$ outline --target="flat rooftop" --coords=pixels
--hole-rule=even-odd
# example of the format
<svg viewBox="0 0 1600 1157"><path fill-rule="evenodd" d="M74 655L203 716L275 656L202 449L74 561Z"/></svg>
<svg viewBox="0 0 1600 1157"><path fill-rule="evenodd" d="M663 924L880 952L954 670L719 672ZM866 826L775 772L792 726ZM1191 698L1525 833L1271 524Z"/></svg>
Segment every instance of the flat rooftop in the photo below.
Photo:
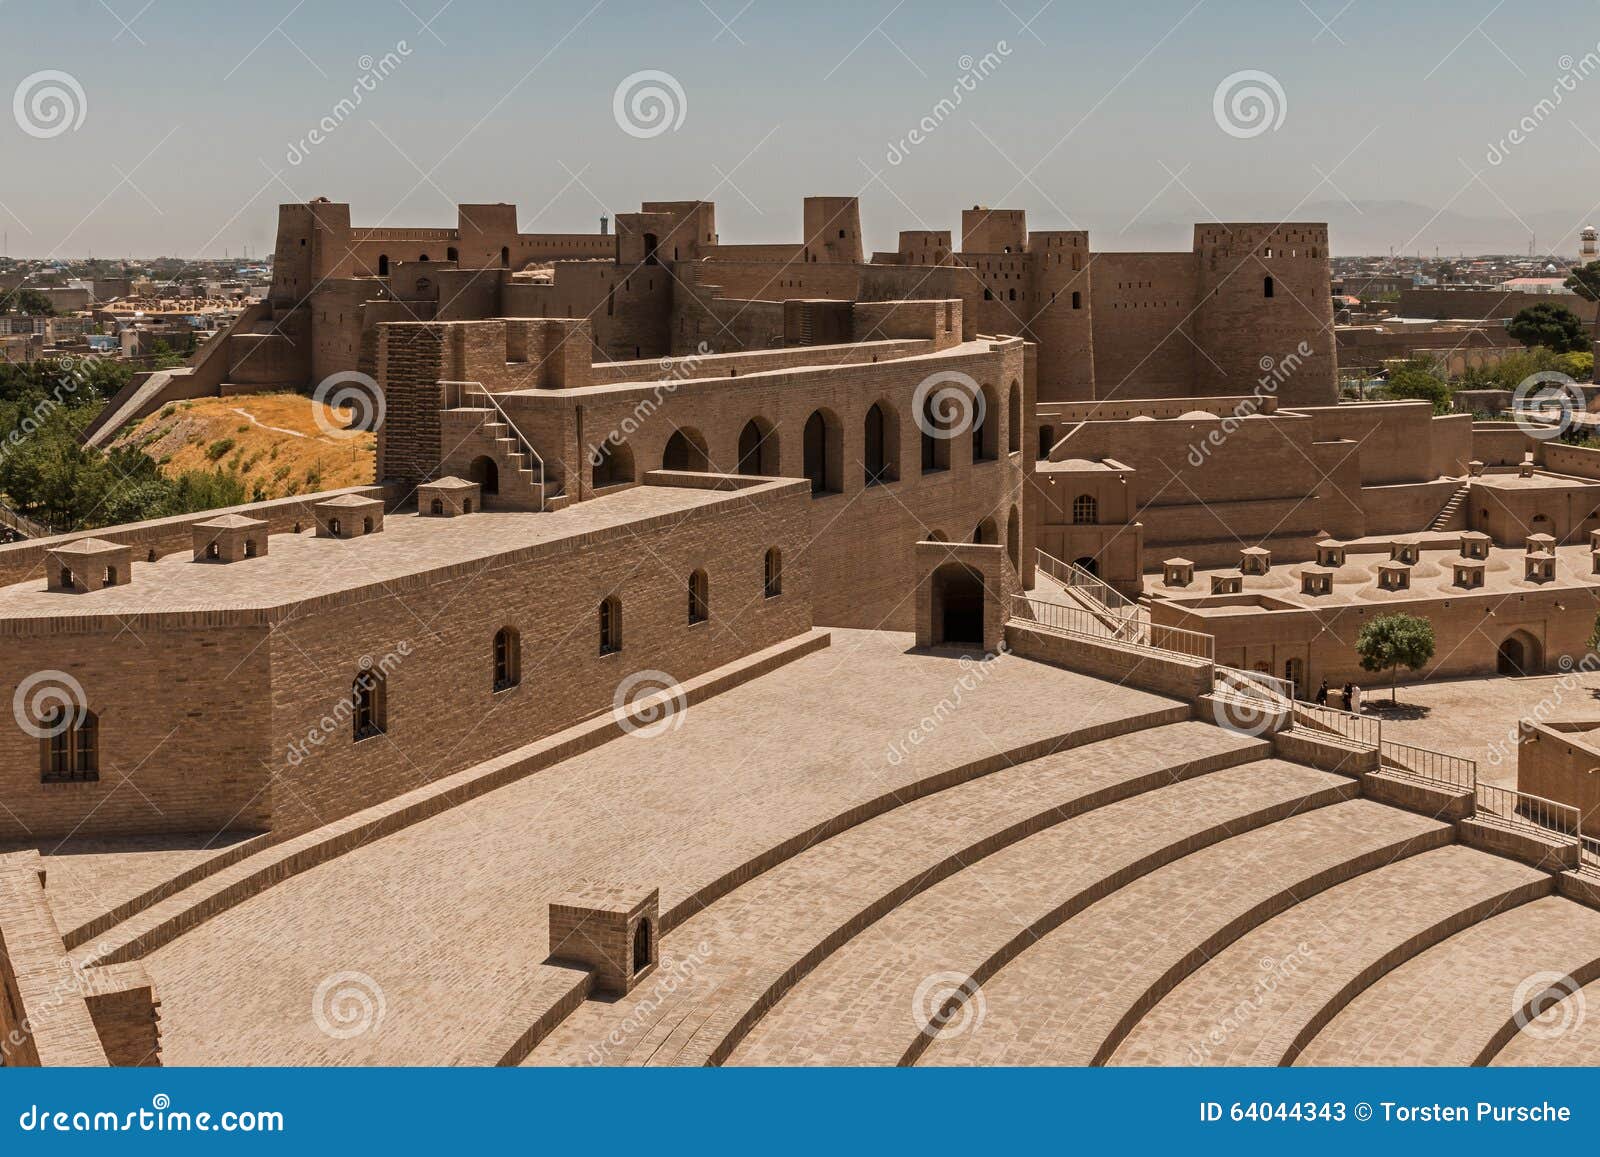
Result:
<svg viewBox="0 0 1600 1157"><path fill-rule="evenodd" d="M1432 599L1453 599L1580 590L1600 599L1600 577L1592 574L1592 558L1586 545L1557 547L1555 579L1541 583L1524 578L1524 549L1492 547L1484 564L1484 586L1466 589L1455 585L1452 562L1462 561L1458 549L1423 549L1411 571L1409 589L1390 591L1378 587L1378 567L1391 561L1388 553L1347 553L1345 565L1332 570L1332 593L1316 596L1302 595L1300 577L1304 569L1321 570L1314 561L1288 563L1276 562L1266 575L1241 575L1237 566L1196 570L1193 583L1184 588L1167 587L1154 577L1147 589L1155 599L1200 615L1258 614L1277 610L1325 610L1331 607L1411 602ZM1241 594L1212 596L1210 576L1242 577Z"/></svg>
<svg viewBox="0 0 1600 1157"><path fill-rule="evenodd" d="M301 533L271 535L267 555L231 563L195 562L187 551L170 554L153 564L135 558L131 582L91 593L47 592L43 577L0 588L0 632L15 622L71 616L127 616L232 610L273 612L327 596L377 589L458 566L477 564L662 516L682 515L796 485L793 480L780 480L734 491L647 485L571 505L557 512L484 512L448 518L403 514L386 516L381 532L353 539L317 538L311 526Z"/></svg>

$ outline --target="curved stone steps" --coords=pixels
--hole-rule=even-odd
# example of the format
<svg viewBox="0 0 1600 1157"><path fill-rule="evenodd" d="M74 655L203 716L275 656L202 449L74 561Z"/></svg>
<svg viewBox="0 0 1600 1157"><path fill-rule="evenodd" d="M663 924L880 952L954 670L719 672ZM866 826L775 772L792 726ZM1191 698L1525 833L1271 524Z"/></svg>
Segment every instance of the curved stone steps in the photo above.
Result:
<svg viewBox="0 0 1600 1157"><path fill-rule="evenodd" d="M1101 900L1055 929L983 983L983 1018L951 1022L916 1061L924 1065L1084 1065L1102 1064L1140 1017L1189 974L1249 930L1323 890L1400 859L1449 844L1455 838L1452 826L1362 798L1315 810L1234 837L1165 866Z"/></svg>
<svg viewBox="0 0 1600 1157"><path fill-rule="evenodd" d="M1315 1034L1368 985L1402 963L1453 934L1498 913L1552 892L1555 883L1549 874L1491 854L1455 845L1413 856L1320 893L1246 934L1188 977L1136 1024L1108 1062L1121 1065L1279 1065L1291 1063Z"/></svg>
<svg viewBox="0 0 1600 1157"><path fill-rule="evenodd" d="M1560 984L1567 993L1600 976L1600 912L1553 895L1527 903L1465 929L1385 975L1358 996L1315 1037L1295 1061L1301 1065L1479 1065L1487 1063L1531 1016L1528 1005Z"/></svg>
<svg viewBox="0 0 1600 1157"><path fill-rule="evenodd" d="M1357 785L1346 777L1269 759L1165 787L1075 818L1003 850L911 898L827 958L759 1019L753 1020L744 1039L715 1042L713 1058L733 1045L728 1064L894 1065L904 1063L943 1018L957 1024L970 1014L945 1002L982 984L995 970L1076 912L1161 866L1240 832L1354 797Z"/></svg>
<svg viewBox="0 0 1600 1157"><path fill-rule="evenodd" d="M1260 758L1271 749L1265 742L1191 720L1125 734L1048 755L949 786L868 818L773 865L667 930L661 938L657 976L628 998L612 1003L588 1002L555 1028L528 1057L529 1064L569 1064L599 1059L614 1064L646 1059L689 1012L724 986L757 975L766 986L811 954L840 943L914 893L998 849L1078 814L1194 776L1212 773ZM669 977L672 991L657 994Z"/></svg>
<svg viewBox="0 0 1600 1157"><path fill-rule="evenodd" d="M1600 1066L1600 980L1593 980L1562 999L1547 1006L1537 1017L1529 1019L1487 1063L1493 1066L1544 1066L1593 1067Z"/></svg>

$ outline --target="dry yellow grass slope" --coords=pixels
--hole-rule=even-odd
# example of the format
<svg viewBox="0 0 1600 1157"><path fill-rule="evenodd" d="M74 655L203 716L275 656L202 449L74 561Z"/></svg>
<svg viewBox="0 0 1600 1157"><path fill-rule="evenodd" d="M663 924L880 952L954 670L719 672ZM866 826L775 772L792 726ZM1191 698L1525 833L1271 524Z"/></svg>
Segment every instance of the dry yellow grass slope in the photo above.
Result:
<svg viewBox="0 0 1600 1157"><path fill-rule="evenodd" d="M194 469L223 469L239 473L253 501L374 482L376 437L373 433L346 430L352 413L331 409L295 392L194 399L172 403L135 425L118 443L138 447L155 460L169 477Z"/></svg>

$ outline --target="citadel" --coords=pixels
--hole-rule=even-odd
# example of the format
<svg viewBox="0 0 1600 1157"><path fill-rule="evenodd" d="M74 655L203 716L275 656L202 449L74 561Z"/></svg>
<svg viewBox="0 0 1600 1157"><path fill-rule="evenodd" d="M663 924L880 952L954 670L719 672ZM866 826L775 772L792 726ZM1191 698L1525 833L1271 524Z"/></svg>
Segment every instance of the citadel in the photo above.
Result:
<svg viewBox="0 0 1600 1157"><path fill-rule="evenodd" d="M1580 737L1543 724L1521 732L1518 784L1489 784L1469 757L1386 739L1380 719L1312 701L1317 686L1365 680L1353 642L1369 618L1400 609L1433 622L1437 655L1410 679L1565 672L1586 661L1600 593L1600 452L1420 402L1340 401L1327 226L1313 222L1200 222L1185 252L1098 251L1085 231L1029 231L1023 211L972 206L952 230L901 231L894 251L865 252L856 198L805 197L790 241L723 245L710 201L649 201L591 234L521 233L513 204L464 204L448 227L364 227L329 199L279 206L271 292L181 366L140 375L88 429L91 445L177 401L289 390L343 402L378 440L370 484L0 546L0 672L28 710L0 734L0 1030L7 1064L1186 1064L1586 1064L1600 1060L1600 1031L1581 1014L1600 973L1600 871L1586 822L1597 799Z"/></svg>

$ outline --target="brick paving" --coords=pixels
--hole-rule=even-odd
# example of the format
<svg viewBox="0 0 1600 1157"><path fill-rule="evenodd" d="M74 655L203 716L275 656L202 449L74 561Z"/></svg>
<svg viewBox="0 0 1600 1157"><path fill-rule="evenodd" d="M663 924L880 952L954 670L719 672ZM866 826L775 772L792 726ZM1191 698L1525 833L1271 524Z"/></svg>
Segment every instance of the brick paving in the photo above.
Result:
<svg viewBox="0 0 1600 1157"><path fill-rule="evenodd" d="M1499 857L1456 845L1413 856L1316 895L1242 937L1178 985L1135 1026L1109 1062L1124 1065L1279 1065L1354 994L1391 968L1463 927L1552 891L1550 875Z"/></svg>
<svg viewBox="0 0 1600 1157"><path fill-rule="evenodd" d="M951 985L928 984L930 977L986 977L996 956L1034 942L1043 931L1110 891L1193 848L1305 808L1324 806L1355 794L1352 780L1268 758L1155 790L1074 819L999 852L912 899L850 941L796 987L755 1028L730 1059L734 1064L897 1064L931 1023Z"/></svg>
<svg viewBox="0 0 1600 1157"><path fill-rule="evenodd" d="M476 1041L505 1032L507 1018L525 1015L524 991L547 954L547 902L579 881L641 880L660 887L663 913L777 844L853 807L994 751L1136 716L1174 717L1172 701L1011 656L980 676L947 655L908 653L911 638L901 634L836 631L833 646L688 710L682 728L647 740L622 738L305 872L204 923L145 958L162 997L165 1058L171 1064L434 1063L471 1052ZM338 1038L318 1029L312 1001L327 979L346 972L362 973L382 995L382 1017L369 1031ZM936 742L906 744L905 736L937 711ZM897 741L905 747L895 763L888 753Z"/></svg>
<svg viewBox="0 0 1600 1157"><path fill-rule="evenodd" d="M1578 1066L1591 1067L1600 1065L1600 981L1591 981L1547 1009L1510 1040L1488 1063L1497 1066Z"/></svg>
<svg viewBox="0 0 1600 1157"><path fill-rule="evenodd" d="M817 955L848 934L956 871L955 881L983 871L1002 847L1052 824L1075 828L1094 807L1117 812L1114 801L1169 783L1178 775L1224 774L1218 769L1264 756L1267 744L1195 722L1184 722L1106 740L1024 763L905 805L824 842L759 877L670 932L662 942L662 972L689 976L689 982L640 1011L638 999L611 1005L590 1003L557 1029L529 1059L532 1064L582 1063L620 1025L634 1026L602 1051L608 1062L672 1060L673 1050L661 1050L658 1029L686 1014L716 1011L744 1015L777 983L794 978L798 962Z"/></svg>
<svg viewBox="0 0 1600 1157"><path fill-rule="evenodd" d="M1454 838L1450 826L1367 800L1354 800L1306 812L1198 851L1135 881L1069 919L983 983L983 1017L952 1022L917 1061L925 1065L1089 1065L1103 1059L1138 1015L1222 948L1272 916L1330 886L1403 857L1438 847Z"/></svg>
<svg viewBox="0 0 1600 1157"><path fill-rule="evenodd" d="M1522 986L1535 976L1592 978L1600 968L1600 912L1561 897L1547 897L1512 909L1462 931L1390 972L1364 991L1322 1030L1295 1062L1308 1065L1471 1065L1485 1062L1485 1051L1497 1050L1516 1013L1550 984L1533 981L1531 990Z"/></svg>

